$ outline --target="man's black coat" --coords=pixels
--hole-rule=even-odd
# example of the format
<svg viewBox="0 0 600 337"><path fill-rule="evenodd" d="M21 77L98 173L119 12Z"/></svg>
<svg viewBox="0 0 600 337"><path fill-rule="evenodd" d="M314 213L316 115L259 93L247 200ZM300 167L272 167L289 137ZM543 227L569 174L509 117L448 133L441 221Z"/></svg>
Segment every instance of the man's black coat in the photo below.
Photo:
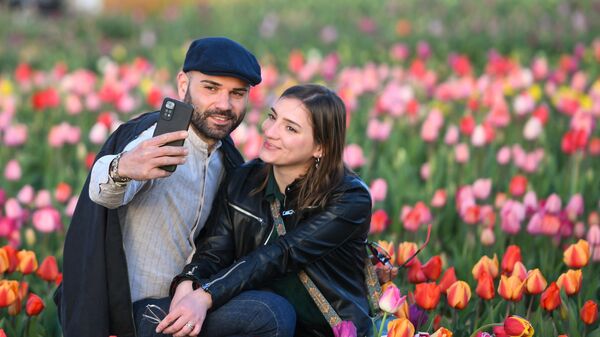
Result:
<svg viewBox="0 0 600 337"><path fill-rule="evenodd" d="M54 296L64 337L106 337L110 335L121 337L132 337L136 336L125 256L117 209L108 209L91 201L88 193L90 178L89 173L82 190L66 236L63 255L63 280ZM158 120L158 112L145 114L122 125L110 136L98 154L96 160L103 156L122 152L125 146ZM243 162L243 158L234 146L232 140L228 136L220 149L223 153L226 171L238 166Z"/></svg>

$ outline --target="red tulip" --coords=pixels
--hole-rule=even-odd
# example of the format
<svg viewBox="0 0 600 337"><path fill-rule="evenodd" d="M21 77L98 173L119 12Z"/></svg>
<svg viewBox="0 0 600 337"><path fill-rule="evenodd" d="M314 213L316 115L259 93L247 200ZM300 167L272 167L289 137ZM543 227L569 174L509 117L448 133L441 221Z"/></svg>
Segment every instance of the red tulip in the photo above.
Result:
<svg viewBox="0 0 600 337"><path fill-rule="evenodd" d="M501 265L502 271L508 274L512 273L514 266L516 262L521 262L522 260L520 247L516 245L510 245L506 250L503 256Z"/></svg>
<svg viewBox="0 0 600 337"><path fill-rule="evenodd" d="M505 319L504 324L504 330L508 335L513 336L525 337L529 337L534 335L534 330L529 321L528 321L521 317L517 316L510 316Z"/></svg>
<svg viewBox="0 0 600 337"><path fill-rule="evenodd" d="M55 281L58 276L59 272L55 256L47 256L43 261L37 270L36 275L47 282L51 282Z"/></svg>
<svg viewBox="0 0 600 337"><path fill-rule="evenodd" d="M422 283L416 284L414 294L415 300L417 305L423 309L430 310L435 308L439 302L441 293L439 286L432 282L428 283Z"/></svg>
<svg viewBox="0 0 600 337"><path fill-rule="evenodd" d="M439 287L441 292L445 294L447 290L453 283L457 281L457 280L454 267L449 267L444 273L442 277L439 282Z"/></svg>
<svg viewBox="0 0 600 337"><path fill-rule="evenodd" d="M442 261L440 256L438 255L432 257L429 261L424 264L421 268L423 272L429 281L434 281L438 279L441 273L442 265Z"/></svg>
<svg viewBox="0 0 600 337"><path fill-rule="evenodd" d="M525 281L528 272L526 268L521 261L517 261L514 266L513 272L512 272L511 276L513 275L518 277L521 281Z"/></svg>
<svg viewBox="0 0 600 337"><path fill-rule="evenodd" d="M528 183L528 182L527 178L521 175L517 175L512 178L510 182L509 189L510 193L514 196L519 196L523 195L526 191Z"/></svg>
<svg viewBox="0 0 600 337"><path fill-rule="evenodd" d="M475 293L481 298L485 300L492 300L495 296L494 280L487 272L483 272L478 280L477 287Z"/></svg>
<svg viewBox="0 0 600 337"><path fill-rule="evenodd" d="M45 306L43 300L38 296L32 293L30 293L26 304L26 314L29 316L36 316L43 310Z"/></svg>
<svg viewBox="0 0 600 337"><path fill-rule="evenodd" d="M419 260L415 258L416 259L413 259L409 265L408 272L408 278L409 282L414 284L421 283L427 281L427 278L422 269L422 266Z"/></svg>
<svg viewBox="0 0 600 337"><path fill-rule="evenodd" d="M544 310L549 311L554 311L557 307L561 305L560 290L556 283L552 282L541 295L540 305Z"/></svg>
<svg viewBox="0 0 600 337"><path fill-rule="evenodd" d="M598 319L598 306L593 300L589 300L585 302L580 311L580 317L583 322L588 325L591 325L595 323Z"/></svg>
<svg viewBox="0 0 600 337"><path fill-rule="evenodd" d="M386 212L385 211L380 209L374 212L373 213L371 219L370 233L379 233L385 230L387 227L389 223L389 218Z"/></svg>

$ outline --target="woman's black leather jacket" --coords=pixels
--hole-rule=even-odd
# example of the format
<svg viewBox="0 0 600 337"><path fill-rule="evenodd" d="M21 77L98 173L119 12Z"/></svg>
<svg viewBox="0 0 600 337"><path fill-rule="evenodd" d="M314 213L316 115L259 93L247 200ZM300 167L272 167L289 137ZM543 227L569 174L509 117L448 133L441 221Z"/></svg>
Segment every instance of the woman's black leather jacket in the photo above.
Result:
<svg viewBox="0 0 600 337"><path fill-rule="evenodd" d="M294 183L287 188L282 213L287 214L285 219L287 234L269 245L265 244L271 235L277 235L270 213L269 203L264 197L264 191L251 193L265 181L264 163L259 160L254 160L237 169L222 186L208 221L197 241L197 250L192 260L174 280L171 289L172 295L178 283L184 279L191 279L212 295L213 308L217 308L242 291L261 288L268 282L283 276L304 269L341 318L354 322L359 336L364 336L371 327L366 287L363 270L366 257L365 242L369 230L371 214L371 199L366 185L357 177L350 173L345 174L343 180L334 190L333 196L324 208L313 208L305 210L294 209ZM318 335L331 335L331 332L313 331Z"/></svg>

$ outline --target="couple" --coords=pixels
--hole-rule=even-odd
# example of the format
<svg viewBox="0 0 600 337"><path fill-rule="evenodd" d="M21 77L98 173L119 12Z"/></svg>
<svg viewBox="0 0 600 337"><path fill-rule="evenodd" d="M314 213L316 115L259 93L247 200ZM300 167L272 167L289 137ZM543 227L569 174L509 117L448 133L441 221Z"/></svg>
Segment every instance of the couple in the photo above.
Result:
<svg viewBox="0 0 600 337"><path fill-rule="evenodd" d="M307 290L305 283L321 292L324 300L343 321L353 321L359 335L366 335L371 326L363 267L366 256L364 244L369 229L371 200L365 184L343 165L342 154L345 140L346 114L343 102L333 91L318 85L298 85L287 89L272 107L262 125L264 142L258 159L243 164L228 135L243 120L250 86L260 83L260 68L254 56L238 43L225 38L205 38L194 41L188 50L182 71L176 76L179 97L194 105L195 110L189 132L178 132L151 138L158 113L146 114L125 124L111 136L99 154L85 185L65 242L63 283L55 295L64 336L151 336L156 331L177 336L252 336L333 335L331 327ZM158 307L169 314L158 324L148 318L148 311ZM160 145L186 137L185 146L180 148ZM173 175L158 167L172 164L179 165Z"/></svg>

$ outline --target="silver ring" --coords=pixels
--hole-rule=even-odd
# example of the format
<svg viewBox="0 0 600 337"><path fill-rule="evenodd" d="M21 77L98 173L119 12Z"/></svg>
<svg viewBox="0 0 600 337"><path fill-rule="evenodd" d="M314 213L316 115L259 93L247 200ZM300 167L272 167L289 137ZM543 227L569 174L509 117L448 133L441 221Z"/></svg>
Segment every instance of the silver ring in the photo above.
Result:
<svg viewBox="0 0 600 337"><path fill-rule="evenodd" d="M187 327L192 330L193 330L195 325L191 322L188 322L184 325Z"/></svg>

